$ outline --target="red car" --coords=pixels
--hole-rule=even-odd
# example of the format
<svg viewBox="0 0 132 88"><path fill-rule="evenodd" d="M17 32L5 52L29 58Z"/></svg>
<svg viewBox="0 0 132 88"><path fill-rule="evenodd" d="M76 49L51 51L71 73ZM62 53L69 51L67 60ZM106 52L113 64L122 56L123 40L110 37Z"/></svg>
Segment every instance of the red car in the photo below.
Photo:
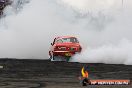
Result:
<svg viewBox="0 0 132 88"><path fill-rule="evenodd" d="M77 53L81 52L82 49L77 38L73 36L62 36L60 37L56 37L53 42L52 44L51 42L51 47L49 52L49 56L51 60L64 61L62 60L66 61L69 61L70 57Z"/></svg>

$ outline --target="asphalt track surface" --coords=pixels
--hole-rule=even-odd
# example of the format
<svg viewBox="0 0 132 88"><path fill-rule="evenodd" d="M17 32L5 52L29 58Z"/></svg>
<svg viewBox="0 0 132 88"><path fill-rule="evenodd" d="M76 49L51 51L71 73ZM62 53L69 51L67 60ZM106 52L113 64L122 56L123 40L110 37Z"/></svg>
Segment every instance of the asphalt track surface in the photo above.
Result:
<svg viewBox="0 0 132 88"><path fill-rule="evenodd" d="M80 75L80 71L83 66L88 66L89 68L90 79L128 79L132 80L132 65L122 65L104 64L89 64L91 63L86 64L76 63L58 62L53 62L46 60L32 60L27 59L23 60L13 59L0 59L0 66L4 66L0 68L0 88L83 88L83 87L82 87L78 78ZM90 85L86 87L84 87L85 88L132 88L132 85L94 85Z"/></svg>

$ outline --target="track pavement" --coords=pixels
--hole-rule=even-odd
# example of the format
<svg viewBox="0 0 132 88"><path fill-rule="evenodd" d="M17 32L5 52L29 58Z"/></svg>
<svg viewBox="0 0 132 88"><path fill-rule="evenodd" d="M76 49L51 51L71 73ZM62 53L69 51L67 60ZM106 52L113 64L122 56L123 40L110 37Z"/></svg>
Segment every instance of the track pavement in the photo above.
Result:
<svg viewBox="0 0 132 88"><path fill-rule="evenodd" d="M81 84L79 82L78 78L80 75L80 71L83 66L88 66L89 68L90 79L131 79L132 81L132 65L123 65L105 64L99 64L101 63L94 64L90 63L86 64L76 63L70 62L72 63L62 62L53 62L46 60L40 60L26 59L22 60L18 59L0 59L0 66L3 66L3 68L0 68L0 88L82 88ZM122 85L124 86L116 85L110 85L112 86L106 85L91 85L83 88L132 88L132 85Z"/></svg>

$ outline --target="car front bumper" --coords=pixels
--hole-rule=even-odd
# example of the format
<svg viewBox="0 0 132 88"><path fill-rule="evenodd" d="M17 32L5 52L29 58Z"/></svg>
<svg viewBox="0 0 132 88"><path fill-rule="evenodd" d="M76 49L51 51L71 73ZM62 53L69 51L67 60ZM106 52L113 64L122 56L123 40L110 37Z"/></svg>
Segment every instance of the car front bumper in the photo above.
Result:
<svg viewBox="0 0 132 88"><path fill-rule="evenodd" d="M75 52L71 51L73 52L69 51L54 51L53 54L55 56L63 56L70 57L77 53L78 53L80 52L74 51Z"/></svg>

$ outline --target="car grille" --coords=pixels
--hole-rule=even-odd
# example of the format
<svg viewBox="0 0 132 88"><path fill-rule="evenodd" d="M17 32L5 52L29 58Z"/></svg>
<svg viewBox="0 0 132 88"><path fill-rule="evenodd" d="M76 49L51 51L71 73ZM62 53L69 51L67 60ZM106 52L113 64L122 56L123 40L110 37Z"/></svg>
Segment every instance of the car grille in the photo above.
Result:
<svg viewBox="0 0 132 88"><path fill-rule="evenodd" d="M58 47L58 50L63 51L76 51L77 49L77 47Z"/></svg>
<svg viewBox="0 0 132 88"><path fill-rule="evenodd" d="M59 50L65 51L66 49L66 47L58 47Z"/></svg>

